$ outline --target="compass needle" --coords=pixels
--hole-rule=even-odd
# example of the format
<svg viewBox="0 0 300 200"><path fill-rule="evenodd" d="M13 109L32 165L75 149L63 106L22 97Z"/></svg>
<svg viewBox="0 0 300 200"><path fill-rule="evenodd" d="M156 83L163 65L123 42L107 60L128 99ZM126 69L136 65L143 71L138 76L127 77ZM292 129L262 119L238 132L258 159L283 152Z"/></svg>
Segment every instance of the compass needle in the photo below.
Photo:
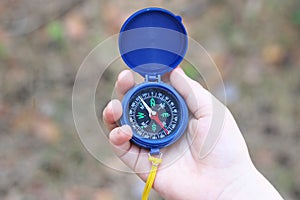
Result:
<svg viewBox="0 0 300 200"><path fill-rule="evenodd" d="M151 119L155 120L155 121L164 131L168 136L169 133L167 129L166 129L157 115L153 116L151 116Z"/></svg>
<svg viewBox="0 0 300 200"><path fill-rule="evenodd" d="M155 115L157 113L151 109L140 96L138 96L142 103L146 108L147 112L148 110L149 116L151 115Z"/></svg>

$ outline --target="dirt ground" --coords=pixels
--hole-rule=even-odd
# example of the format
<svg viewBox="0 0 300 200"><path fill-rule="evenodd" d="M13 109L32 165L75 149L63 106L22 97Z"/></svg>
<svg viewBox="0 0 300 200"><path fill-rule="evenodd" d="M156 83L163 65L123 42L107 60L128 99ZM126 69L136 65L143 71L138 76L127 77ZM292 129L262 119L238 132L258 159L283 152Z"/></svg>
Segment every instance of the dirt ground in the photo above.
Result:
<svg viewBox="0 0 300 200"><path fill-rule="evenodd" d="M61 199L68 200L91 199L139 199L144 184L132 174L118 172L102 164L85 149L75 129L72 112L72 92L76 74L83 60L96 45L118 32L125 19L135 11L145 7L153 6L162 7L181 15L189 35L206 49L218 67L224 82L228 106L234 115L245 138L253 161L258 169L267 177L286 199L300 199L300 82L300 2L296 0L283 1L279 0L247 0L243 1L225 0L202 1L188 0L171 1L167 0L145 1L97 0L67 0L63 1L53 0L0 0L0 165L0 199L9 200ZM100 80L96 95L96 107L101 122L101 111L110 99L118 72L127 67L119 60L106 69L104 75ZM197 70L185 61L182 66L188 75L197 80L202 80ZM217 94L220 82L216 81L212 90ZM112 152L108 149L100 153L110 156ZM153 192L153 198L160 199L157 195ZM104 145L104 141L99 141L99 146ZM119 162L111 158L110 163ZM99 59L99 68L103 67Z"/></svg>

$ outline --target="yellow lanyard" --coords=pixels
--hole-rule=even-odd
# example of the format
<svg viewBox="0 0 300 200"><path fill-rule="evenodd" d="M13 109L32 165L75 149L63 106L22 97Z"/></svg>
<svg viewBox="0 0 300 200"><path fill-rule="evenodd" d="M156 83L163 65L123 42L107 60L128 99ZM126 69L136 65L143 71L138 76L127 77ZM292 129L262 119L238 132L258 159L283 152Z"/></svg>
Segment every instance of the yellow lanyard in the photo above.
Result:
<svg viewBox="0 0 300 200"><path fill-rule="evenodd" d="M161 157L162 155L160 152L160 156L159 158L155 157L150 154L149 155L148 159L151 163L152 161L152 167L147 179L142 196L142 200L148 200L148 197L150 192L156 176L158 166L162 161Z"/></svg>

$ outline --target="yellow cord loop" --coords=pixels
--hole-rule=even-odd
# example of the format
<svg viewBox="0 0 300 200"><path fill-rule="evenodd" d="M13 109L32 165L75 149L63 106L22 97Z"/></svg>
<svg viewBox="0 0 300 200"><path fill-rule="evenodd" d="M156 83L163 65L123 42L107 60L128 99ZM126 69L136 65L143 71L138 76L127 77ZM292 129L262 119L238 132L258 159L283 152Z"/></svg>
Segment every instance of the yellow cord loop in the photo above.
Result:
<svg viewBox="0 0 300 200"><path fill-rule="evenodd" d="M162 155L161 153L159 158L155 157L154 157L149 154L148 160L151 162L152 162L152 167L147 179L142 196L142 200L148 200L148 197L150 192L156 176L158 166L162 161L161 157Z"/></svg>

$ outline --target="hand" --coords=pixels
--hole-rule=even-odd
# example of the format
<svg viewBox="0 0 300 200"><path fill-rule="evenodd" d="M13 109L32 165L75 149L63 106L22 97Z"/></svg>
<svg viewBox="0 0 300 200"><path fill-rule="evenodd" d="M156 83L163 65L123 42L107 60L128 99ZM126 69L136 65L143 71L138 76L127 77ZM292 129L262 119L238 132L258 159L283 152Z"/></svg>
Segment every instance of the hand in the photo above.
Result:
<svg viewBox="0 0 300 200"><path fill-rule="evenodd" d="M229 110L222 104L218 101L206 90L198 83L192 80L185 75L181 68L177 67L168 77L170 83L182 96L185 100L192 116L191 116L186 133L186 137L182 137L179 141L164 149L163 163L159 167L158 172L153 187L164 199L230 199L234 198L239 199L280 199L281 197L272 186L255 168L250 158L245 142L235 121ZM115 152L123 162L136 172L141 179L146 181L148 174L144 170L150 170L151 166L147 158L148 150L140 148L130 142L132 135L132 129L127 125L120 127L116 123L122 115L122 107L119 100L112 100L103 111L103 119L110 132L109 138ZM199 157L202 145L209 132L210 126L212 126L213 106L223 107L225 110L223 129L220 130L220 137L209 154L203 158ZM129 70L121 72L116 83L116 90L121 99L126 92L135 85L133 75ZM171 165L169 161L174 161ZM183 150L188 147L187 151Z"/></svg>

